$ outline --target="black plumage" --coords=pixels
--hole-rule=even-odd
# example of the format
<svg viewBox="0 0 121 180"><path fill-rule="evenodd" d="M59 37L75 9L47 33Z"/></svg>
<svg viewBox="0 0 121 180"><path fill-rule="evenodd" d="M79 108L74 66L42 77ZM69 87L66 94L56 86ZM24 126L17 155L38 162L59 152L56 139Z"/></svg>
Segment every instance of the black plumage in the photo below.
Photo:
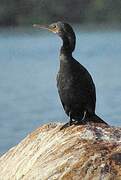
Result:
<svg viewBox="0 0 121 180"><path fill-rule="evenodd" d="M73 52L75 48L76 40L75 34L72 28L69 24L61 22L57 22L47 26L34 25L34 26L47 29L57 34L62 38L63 44L60 51L60 68L57 77L57 86L59 95L64 109L66 113L70 118L70 121L64 126L62 127L65 127L74 123L75 124L83 123L89 121L103 123L107 124L100 118L95 114L96 99L96 95L95 86L91 76L84 66L83 66L77 61L72 57L72 52Z"/></svg>

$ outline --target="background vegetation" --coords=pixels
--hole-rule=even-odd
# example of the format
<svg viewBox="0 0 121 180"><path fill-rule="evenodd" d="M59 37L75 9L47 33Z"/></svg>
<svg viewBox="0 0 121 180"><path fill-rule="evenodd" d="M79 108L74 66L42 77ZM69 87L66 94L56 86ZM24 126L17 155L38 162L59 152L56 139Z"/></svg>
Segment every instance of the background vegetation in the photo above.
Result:
<svg viewBox="0 0 121 180"><path fill-rule="evenodd" d="M24 25L31 24L35 22L44 22L44 23L53 21L62 20L71 22L76 23L108 23L106 22L113 23L120 23L121 21L121 0L0 0L0 24L1 26L14 25Z"/></svg>

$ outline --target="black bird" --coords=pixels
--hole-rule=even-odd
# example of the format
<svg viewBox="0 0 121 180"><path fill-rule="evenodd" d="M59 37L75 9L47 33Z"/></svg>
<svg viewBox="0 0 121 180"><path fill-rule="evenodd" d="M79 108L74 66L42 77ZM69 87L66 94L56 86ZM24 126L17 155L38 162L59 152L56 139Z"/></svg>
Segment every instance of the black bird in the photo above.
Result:
<svg viewBox="0 0 121 180"><path fill-rule="evenodd" d="M77 61L73 58L72 53L74 51L76 42L76 37L74 32L72 28L69 24L61 22L57 22L50 25L43 25L45 26L35 24L34 27L46 29L60 36L63 42L63 44L60 50L60 68L57 77L57 86L59 95L64 109L66 113L69 117L70 119L69 123L66 123L61 129L70 125L75 124L79 124L91 121L98 123L101 123L108 124L100 118L95 114L96 96L95 86L91 76L84 66L83 66Z"/></svg>

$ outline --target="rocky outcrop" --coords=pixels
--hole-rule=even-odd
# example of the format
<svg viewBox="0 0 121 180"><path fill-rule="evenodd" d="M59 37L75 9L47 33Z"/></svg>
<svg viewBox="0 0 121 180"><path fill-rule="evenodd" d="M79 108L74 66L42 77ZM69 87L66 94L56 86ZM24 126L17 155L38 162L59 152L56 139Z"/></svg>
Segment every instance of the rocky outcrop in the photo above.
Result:
<svg viewBox="0 0 121 180"><path fill-rule="evenodd" d="M60 130L61 124L50 124L48 125L44 125L33 132L29 135L21 142L15 147L14 147L1 157L0 158L0 180L57 180L107 180L121 180L121 128L107 127L101 124L92 124L76 126L72 126L62 130Z"/></svg>

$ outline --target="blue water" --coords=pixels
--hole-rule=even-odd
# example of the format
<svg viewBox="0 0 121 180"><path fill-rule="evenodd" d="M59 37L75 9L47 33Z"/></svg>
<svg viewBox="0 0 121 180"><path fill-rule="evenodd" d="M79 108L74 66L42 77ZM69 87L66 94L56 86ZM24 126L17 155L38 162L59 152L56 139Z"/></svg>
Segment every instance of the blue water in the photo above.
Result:
<svg viewBox="0 0 121 180"><path fill-rule="evenodd" d="M60 121L63 122L68 119L63 110L57 93L56 82L56 76L59 66L59 61L58 59L61 40L51 33L42 34L44 33L36 30L12 29L8 30L0 30L0 103L0 154L6 151L11 147L15 145L30 132L42 124L50 122ZM110 124L117 126L121 126L121 31L99 31L101 30L95 31L76 30L77 36L77 45L74 53L74 57L87 68L92 75L97 88L97 103L96 112Z"/></svg>

